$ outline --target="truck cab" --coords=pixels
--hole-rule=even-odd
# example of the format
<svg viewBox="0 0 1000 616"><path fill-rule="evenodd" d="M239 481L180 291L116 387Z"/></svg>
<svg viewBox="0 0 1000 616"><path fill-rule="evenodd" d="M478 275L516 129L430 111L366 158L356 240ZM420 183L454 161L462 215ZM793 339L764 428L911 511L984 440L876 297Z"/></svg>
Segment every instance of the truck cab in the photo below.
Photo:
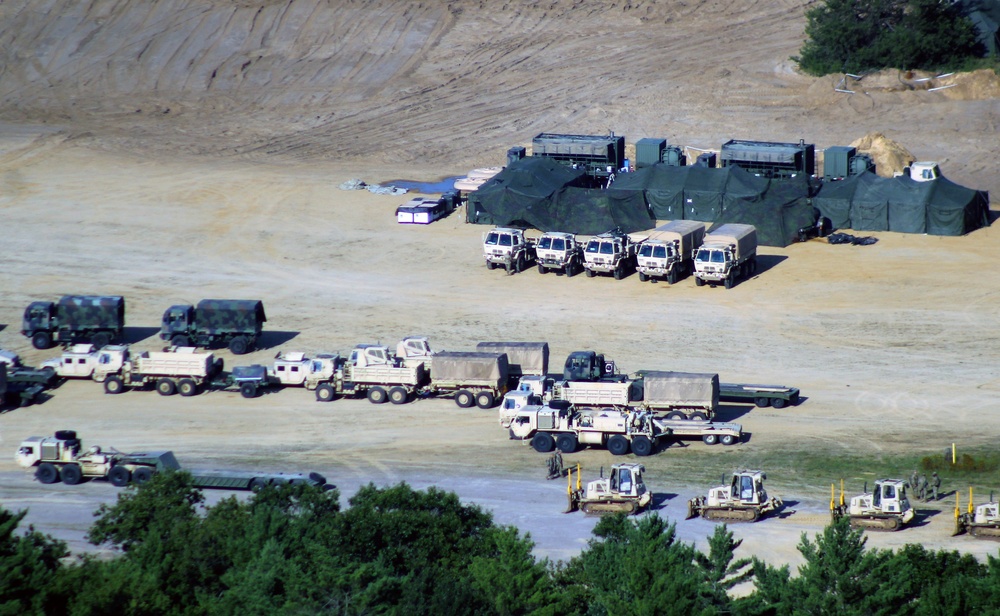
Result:
<svg viewBox="0 0 1000 616"><path fill-rule="evenodd" d="M403 362L390 353L388 347L382 345L368 344L362 344L355 347L350 354L348 361L353 366L359 368L378 366L401 367Z"/></svg>
<svg viewBox="0 0 1000 616"><path fill-rule="evenodd" d="M569 354L566 360L563 375L563 381L597 381L615 374L615 363L610 360L605 360L604 354L599 354L593 351L578 351Z"/></svg>
<svg viewBox="0 0 1000 616"><path fill-rule="evenodd" d="M536 256L538 271L541 274L551 271L565 272L567 276L572 276L583 268L583 254L582 247L573 234L561 232L547 232L540 237L536 246Z"/></svg>
<svg viewBox="0 0 1000 616"><path fill-rule="evenodd" d="M418 363L429 362L433 353L429 344L428 338L424 336L410 336L404 338L397 344L396 351L396 356L403 361L405 366L414 366Z"/></svg>
<svg viewBox="0 0 1000 616"><path fill-rule="evenodd" d="M47 348L51 343L51 336L48 341L44 346L40 346L35 342L42 342L41 337L36 340L36 334L46 334L58 328L58 320L55 315L55 302L37 301L30 303L25 310L23 317L21 334L32 338L33 346L40 349Z"/></svg>
<svg viewBox="0 0 1000 616"><path fill-rule="evenodd" d="M40 369L50 368L59 376L65 378L94 378L99 381L101 375L114 374L119 372L129 357L128 345L108 345L100 349L91 344L74 344L59 357L42 362Z"/></svg>
<svg viewBox="0 0 1000 616"><path fill-rule="evenodd" d="M527 267L528 261L534 259L534 244L526 238L524 232L520 229L497 227L484 234L483 241L484 258L488 269L493 269L499 266L504 267L508 274L522 271Z"/></svg>
<svg viewBox="0 0 1000 616"><path fill-rule="evenodd" d="M588 277L592 277L599 273L612 273L615 279L620 279L625 276L629 268L634 267L634 246L626 234L610 232L596 236L588 241L584 254L586 272Z"/></svg>
<svg viewBox="0 0 1000 616"><path fill-rule="evenodd" d="M724 277L732 266L734 260L733 251L730 246L718 245L706 246L701 247L696 253L695 262L697 268L701 271L718 274L720 277Z"/></svg>
<svg viewBox="0 0 1000 616"><path fill-rule="evenodd" d="M194 306L190 305L172 305L163 313L160 336L162 340L169 341L176 346L187 346L188 338L194 327ZM178 341L174 342L174 337L178 337Z"/></svg>

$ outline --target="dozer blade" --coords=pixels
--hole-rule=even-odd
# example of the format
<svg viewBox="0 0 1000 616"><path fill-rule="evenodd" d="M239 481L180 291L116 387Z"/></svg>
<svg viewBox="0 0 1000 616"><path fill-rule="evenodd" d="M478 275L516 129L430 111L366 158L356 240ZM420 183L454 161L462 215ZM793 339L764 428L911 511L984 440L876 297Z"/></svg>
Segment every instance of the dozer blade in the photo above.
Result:
<svg viewBox="0 0 1000 616"><path fill-rule="evenodd" d="M632 499L627 501L602 501L580 502L580 510L589 515L610 515L620 513L632 514L636 512L638 508L637 503Z"/></svg>
<svg viewBox="0 0 1000 616"><path fill-rule="evenodd" d="M578 500L572 494L568 498L568 502L567 509L565 509L563 513L572 513L578 510Z"/></svg>
<svg viewBox="0 0 1000 616"><path fill-rule="evenodd" d="M707 508L703 510L702 515L705 519L737 523L745 522L750 523L755 522L759 519L760 513L758 509L753 507L747 507L745 508Z"/></svg>

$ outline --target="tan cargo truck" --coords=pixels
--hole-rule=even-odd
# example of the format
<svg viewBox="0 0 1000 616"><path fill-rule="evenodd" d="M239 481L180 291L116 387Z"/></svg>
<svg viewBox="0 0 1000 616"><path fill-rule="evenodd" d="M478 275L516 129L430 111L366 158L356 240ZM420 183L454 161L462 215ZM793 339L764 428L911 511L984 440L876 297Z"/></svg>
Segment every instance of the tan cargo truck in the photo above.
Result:
<svg viewBox="0 0 1000 616"><path fill-rule="evenodd" d="M441 351L431 356L430 369L430 383L423 389L430 395L452 395L458 407L467 408L475 405L483 409L493 408L508 390L508 359L506 353L478 352L451 352Z"/></svg>
<svg viewBox="0 0 1000 616"><path fill-rule="evenodd" d="M756 273L757 236L755 226L731 223L723 225L706 235L702 246L698 249L694 261L696 286L702 286L707 283L713 286L721 282L728 289L732 288L738 279L749 277Z"/></svg>
<svg viewBox="0 0 1000 616"><path fill-rule="evenodd" d="M53 368L58 375L69 378L90 378L103 384L106 393L118 394L128 389L154 387L160 395L168 396L179 392L183 396L194 396L224 369L223 360L215 358L212 352L200 352L194 347L180 347L161 352L146 351L138 355L131 354L128 347L123 345L109 345L95 351L91 345L75 345L60 358L45 365Z"/></svg>
<svg viewBox="0 0 1000 616"><path fill-rule="evenodd" d="M639 280L644 282L650 280L655 283L659 280L666 280L669 284L673 284L683 277L694 271L694 251L701 246L705 233L705 225L699 221L676 220L657 227L648 237L639 244L636 257Z"/></svg>

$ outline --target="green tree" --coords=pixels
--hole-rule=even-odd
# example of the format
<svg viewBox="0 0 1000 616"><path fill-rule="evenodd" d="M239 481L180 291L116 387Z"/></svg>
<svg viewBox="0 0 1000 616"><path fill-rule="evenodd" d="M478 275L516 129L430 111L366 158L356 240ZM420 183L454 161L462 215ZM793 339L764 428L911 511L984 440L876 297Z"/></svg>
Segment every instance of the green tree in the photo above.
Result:
<svg viewBox="0 0 1000 616"><path fill-rule="evenodd" d="M708 594L706 598L712 605L721 609L729 605L730 601L728 591L735 586L751 579L754 572L752 568L747 568L753 561L748 558L735 560L735 550L742 544L742 540L735 540L732 532L724 524L715 527L713 535L709 537L709 555L695 551L695 561L701 569L703 578L707 585Z"/></svg>
<svg viewBox="0 0 1000 616"><path fill-rule="evenodd" d="M31 526L26 534L16 535L17 528L27 514L27 509L15 514L0 507L0 616L40 613L51 608L51 601L55 599L62 571L61 560L69 554L64 543L37 532Z"/></svg>

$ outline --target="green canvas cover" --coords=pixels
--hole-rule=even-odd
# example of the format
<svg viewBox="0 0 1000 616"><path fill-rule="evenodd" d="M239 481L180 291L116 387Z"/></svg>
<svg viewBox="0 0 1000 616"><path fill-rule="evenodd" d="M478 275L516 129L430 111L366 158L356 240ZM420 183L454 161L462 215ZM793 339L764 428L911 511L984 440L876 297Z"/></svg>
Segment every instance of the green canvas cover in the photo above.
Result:
<svg viewBox="0 0 1000 616"><path fill-rule="evenodd" d="M966 188L942 177L930 183L930 192L926 208L926 233L934 235L962 235L990 225L989 206L990 201L988 192Z"/></svg>
<svg viewBox="0 0 1000 616"><path fill-rule="evenodd" d="M543 157L528 157L511 163L502 171L469 195L467 210L467 222L503 226L535 227L529 219L544 216L549 203L558 190L567 186L582 186L585 180L584 170L575 170Z"/></svg>
<svg viewBox="0 0 1000 616"><path fill-rule="evenodd" d="M659 163L635 172L619 176L608 192L642 191L654 218L662 220L676 220L681 219L714 222L729 205L741 201L755 201L761 199L769 184L769 180L754 175L738 167L714 168L690 166L677 167Z"/></svg>
<svg viewBox="0 0 1000 616"><path fill-rule="evenodd" d="M817 219L817 213L809 199L810 186L806 177L801 177L771 180L766 193L758 200L734 199L730 200L710 230L710 233L722 225L728 223L737 223L753 225L757 231L757 240L759 245L785 247L797 240L800 228L813 226Z"/></svg>
<svg viewBox="0 0 1000 616"><path fill-rule="evenodd" d="M556 192L550 204L542 210L534 209L529 220L532 226L542 231L562 231L576 234L595 235L615 229L628 233L650 229L655 226L655 220L649 211L641 193L612 193L606 190L575 187L565 187Z"/></svg>

